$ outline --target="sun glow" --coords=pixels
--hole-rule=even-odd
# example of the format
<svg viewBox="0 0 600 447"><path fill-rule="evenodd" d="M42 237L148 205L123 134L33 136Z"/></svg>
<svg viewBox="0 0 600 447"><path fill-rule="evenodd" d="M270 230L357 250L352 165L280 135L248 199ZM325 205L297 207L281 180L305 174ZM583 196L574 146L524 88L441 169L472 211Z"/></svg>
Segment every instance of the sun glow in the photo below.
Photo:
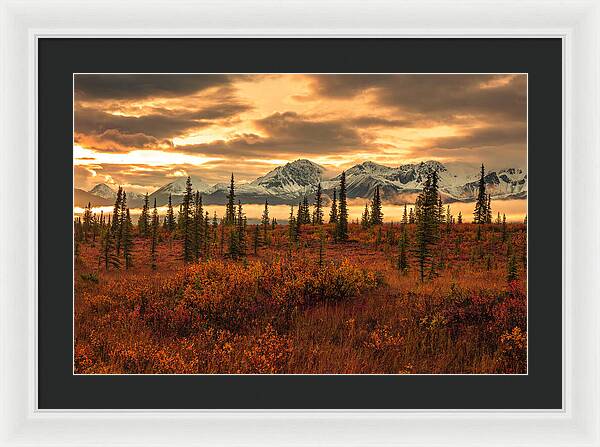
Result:
<svg viewBox="0 0 600 447"><path fill-rule="evenodd" d="M173 152L169 152L157 150L135 150L125 153L99 152L76 145L74 145L74 165L120 164L156 166L179 165L187 164L192 165L201 165L208 162L221 160L221 158L215 157L209 157Z"/></svg>

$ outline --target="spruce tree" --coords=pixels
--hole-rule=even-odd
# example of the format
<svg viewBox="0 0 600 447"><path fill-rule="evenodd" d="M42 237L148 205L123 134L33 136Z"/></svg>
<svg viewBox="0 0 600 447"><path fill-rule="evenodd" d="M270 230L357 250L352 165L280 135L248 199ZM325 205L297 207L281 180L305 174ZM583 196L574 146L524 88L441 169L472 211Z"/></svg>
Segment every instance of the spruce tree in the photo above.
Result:
<svg viewBox="0 0 600 447"><path fill-rule="evenodd" d="M150 223L149 202L149 198L147 192L144 197L144 201L141 213L138 219L138 232L142 237L146 237L150 235Z"/></svg>
<svg viewBox="0 0 600 447"><path fill-rule="evenodd" d="M192 186L191 179L189 176L186 181L186 188L180 210L179 225L183 242L182 251L182 257L185 263L192 262L195 258L194 233L194 214L193 216L194 199L192 191Z"/></svg>
<svg viewBox="0 0 600 447"><path fill-rule="evenodd" d="M117 255L120 255L120 251L123 243L124 238L126 217L127 203L127 196L125 191L123 189L121 200L121 209L119 213L120 216L119 231L118 237L116 239L116 245Z"/></svg>
<svg viewBox="0 0 600 447"><path fill-rule="evenodd" d="M418 259L419 271L421 282L424 282L425 270L429 265L430 269L430 277L434 276L434 262L432 258L432 246L436 243L439 231L438 230L438 176L436 170L428 173L423 190L417 198L415 206L416 222L417 226L415 236L415 253Z"/></svg>
<svg viewBox="0 0 600 447"><path fill-rule="evenodd" d="M321 183L318 183L317 188L315 195L314 209L313 214L312 223L315 225L322 225L323 223L322 192Z"/></svg>
<svg viewBox="0 0 600 447"><path fill-rule="evenodd" d="M237 218L236 220L238 245L238 254L242 257L246 255L246 219L243 213L241 201L238 201Z"/></svg>
<svg viewBox="0 0 600 447"><path fill-rule="evenodd" d="M268 233L268 229L270 225L269 213L268 204L268 200L265 199L265 206L262 215L261 219L261 223L263 234L263 241L265 245L269 245Z"/></svg>
<svg viewBox="0 0 600 447"><path fill-rule="evenodd" d="M408 223L411 224L415 224L415 217L414 208L410 208L409 215Z"/></svg>
<svg viewBox="0 0 600 447"><path fill-rule="evenodd" d="M404 225L408 224L408 219L407 206L405 203L404 208L403 215L402 217L401 224Z"/></svg>
<svg viewBox="0 0 600 447"><path fill-rule="evenodd" d="M120 234L121 210L123 190L119 185L114 206L112 218L111 232L117 239Z"/></svg>
<svg viewBox="0 0 600 447"><path fill-rule="evenodd" d="M474 213L474 224L485 224L487 217L487 198L485 182L485 169L483 163L481 166L481 172L480 179L478 185L478 193Z"/></svg>
<svg viewBox="0 0 600 447"><path fill-rule="evenodd" d="M348 211L347 207L346 184L346 176L344 171L341 175L340 183L339 202L339 207L337 223L336 240L342 242L348 240Z"/></svg>
<svg viewBox="0 0 600 447"><path fill-rule="evenodd" d="M102 244L101 248L102 258L106 271L112 266L116 268L120 268L120 261L118 257L115 252L114 241L114 236L109 225L104 231L102 237Z"/></svg>
<svg viewBox="0 0 600 447"><path fill-rule="evenodd" d="M194 257L197 262L201 258L201 253L205 248L204 244L205 232L205 223L202 198L197 190L194 197L193 219L192 217L193 247Z"/></svg>
<svg viewBox="0 0 600 447"><path fill-rule="evenodd" d="M462 219L462 215L461 211L459 211L457 221L458 224L462 224L463 223Z"/></svg>
<svg viewBox="0 0 600 447"><path fill-rule="evenodd" d="M361 220L361 225L363 229L367 228L371 225L371 221L369 213L369 209L368 204L365 204L365 208L362 215Z"/></svg>
<svg viewBox="0 0 600 447"><path fill-rule="evenodd" d="M171 194L169 194L167 210L166 219L166 227L169 232L171 232L175 231L176 227L176 223L172 204L172 198Z"/></svg>
<svg viewBox="0 0 600 447"><path fill-rule="evenodd" d="M505 214L503 214L502 221L502 241L503 243L506 242L507 238L507 231L506 218Z"/></svg>
<svg viewBox="0 0 600 447"><path fill-rule="evenodd" d="M225 218L225 223L228 225L234 225L236 217L235 202L235 193L234 176L232 172L231 177L229 191L227 197L226 211Z"/></svg>
<svg viewBox="0 0 600 447"><path fill-rule="evenodd" d="M371 207L371 214L370 216L372 225L380 225L383 223L383 219L382 206L379 186L376 186L373 197Z"/></svg>
<svg viewBox="0 0 600 447"><path fill-rule="evenodd" d="M487 196L486 213L485 223L490 224L492 223L492 215L491 200L491 196L489 193Z"/></svg>
<svg viewBox="0 0 600 447"><path fill-rule="evenodd" d="M133 266L133 225L130 215L129 208L126 208L125 213L125 217L122 223L122 242L123 254L125 262L125 268L127 269Z"/></svg>
<svg viewBox="0 0 600 447"><path fill-rule="evenodd" d="M151 237L151 267L153 270L157 270L157 252L158 240L159 222L159 218L156 203L156 197L154 200L154 206L151 219L151 227L150 231Z"/></svg>
<svg viewBox="0 0 600 447"><path fill-rule="evenodd" d="M294 209L293 204L290 209L290 214L288 220L288 238L290 243L296 242L297 238L297 231L296 233L297 228L296 219L294 215Z"/></svg>
<svg viewBox="0 0 600 447"><path fill-rule="evenodd" d="M333 223L337 224L338 219L337 200L336 194L336 190L334 187L333 194L332 204L331 206L329 219L329 223Z"/></svg>
<svg viewBox="0 0 600 447"><path fill-rule="evenodd" d="M271 229L274 230L276 229L277 225L278 225L277 220L274 216L271 221Z"/></svg>
<svg viewBox="0 0 600 447"><path fill-rule="evenodd" d="M301 216L302 224L306 224L310 225L311 223L310 211L308 202L308 198L305 196L303 197L302 206L302 210L300 214L299 212L299 216Z"/></svg>

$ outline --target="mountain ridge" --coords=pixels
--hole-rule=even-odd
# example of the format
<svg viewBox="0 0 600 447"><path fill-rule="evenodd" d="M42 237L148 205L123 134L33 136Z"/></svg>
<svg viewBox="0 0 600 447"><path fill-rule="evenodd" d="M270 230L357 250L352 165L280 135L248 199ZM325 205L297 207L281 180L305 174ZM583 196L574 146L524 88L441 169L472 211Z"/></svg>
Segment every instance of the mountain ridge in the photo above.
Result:
<svg viewBox="0 0 600 447"><path fill-rule="evenodd" d="M440 190L445 202L473 201L476 195L479 178L479 168L474 168L466 173L437 161L430 160L425 162L403 164L396 167L388 166L369 161L357 164L346 170L347 196L351 199L359 198L370 199L376 187L379 186L384 202L402 204L412 199L421 189L427 173L436 169L440 178ZM333 189L339 187L340 174L329 179L325 178L325 168L307 159L299 159L279 166L250 182L236 184L236 197L244 203L260 204L267 200L272 204L297 204L305 195L312 199L318 183L321 183L326 202L332 195ZM522 169L511 167L501 169L489 171L484 178L487 189L494 200L527 198L527 175ZM205 204L226 204L229 181L210 185L195 176L191 176L193 190L201 193ZM174 205L178 204L185 191L185 184L187 177L179 177L149 194L150 204L156 199L159 207L167 203L169 193L172 194ZM112 190L112 200L117 194L108 184L97 184L87 193L105 200L109 200ZM131 207L139 207L143 202L143 195L128 192L128 200Z"/></svg>

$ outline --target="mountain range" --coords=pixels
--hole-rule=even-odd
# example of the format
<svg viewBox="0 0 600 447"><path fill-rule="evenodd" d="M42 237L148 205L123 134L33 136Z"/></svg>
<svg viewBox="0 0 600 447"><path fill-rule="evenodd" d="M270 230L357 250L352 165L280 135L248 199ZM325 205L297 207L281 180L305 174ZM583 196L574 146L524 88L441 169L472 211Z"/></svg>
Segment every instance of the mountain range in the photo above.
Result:
<svg viewBox="0 0 600 447"><path fill-rule="evenodd" d="M422 189L427 173L433 170L438 171L440 189L444 202L471 201L476 197L480 173L476 167L468 169L445 165L436 161L428 161L391 167L367 161L346 170L347 195L351 199L370 199L376 187L379 186L384 202L397 204L410 203ZM258 204L268 200L270 204L296 204L306 195L312 200L316 187L320 182L327 201L332 196L334 188L339 188L340 175L327 179L325 168L309 160L301 159L276 168L265 175L250 182L236 184L236 198L247 204L254 203ZM500 199L527 198L527 174L519 168L507 168L489 172L484 177L488 193L496 200ZM75 206L85 206L89 201L94 206L103 206L115 204L116 191L104 183L95 185L90 191L75 189ZM228 192L229 182L211 185L196 177L191 177L193 189L202 193L204 204L225 204ZM179 204L185 192L186 177L179 177L148 195L152 205L155 198L159 206L165 205L171 193L174 206ZM144 196L141 194L127 192L128 205L133 208L142 206Z"/></svg>

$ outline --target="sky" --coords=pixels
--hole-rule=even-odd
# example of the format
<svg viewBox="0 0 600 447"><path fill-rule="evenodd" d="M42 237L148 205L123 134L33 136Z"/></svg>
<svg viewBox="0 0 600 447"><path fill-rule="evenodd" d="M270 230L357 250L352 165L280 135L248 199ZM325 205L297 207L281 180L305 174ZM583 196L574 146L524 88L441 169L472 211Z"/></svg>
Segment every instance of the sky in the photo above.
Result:
<svg viewBox="0 0 600 447"><path fill-rule="evenodd" d="M444 163L479 166L483 162L489 170L509 167L526 168L527 122L527 76L522 74L475 75L451 74L380 74L278 74L250 75L202 74L75 74L74 79L74 161L75 187L88 190L98 183L123 186L130 191L151 192L178 177L192 175L210 184L226 182L232 171L240 182L250 181L287 162L305 158L322 165L332 175L367 160L390 166L435 159Z"/></svg>

